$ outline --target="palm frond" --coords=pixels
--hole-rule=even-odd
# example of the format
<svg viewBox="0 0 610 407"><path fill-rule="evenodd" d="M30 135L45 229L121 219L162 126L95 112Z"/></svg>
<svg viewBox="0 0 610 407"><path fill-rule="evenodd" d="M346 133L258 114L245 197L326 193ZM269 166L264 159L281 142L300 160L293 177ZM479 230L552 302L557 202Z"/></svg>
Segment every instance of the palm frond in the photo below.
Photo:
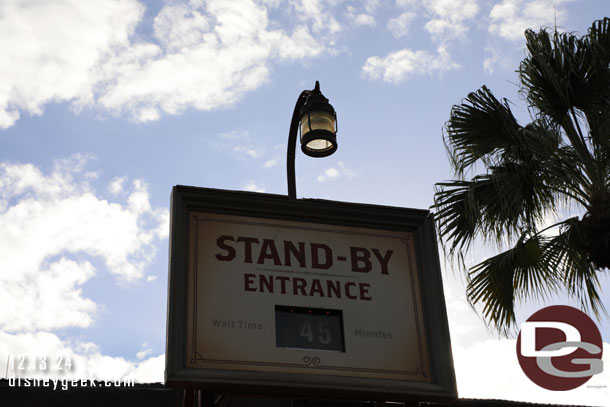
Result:
<svg viewBox="0 0 610 407"><path fill-rule="evenodd" d="M539 176L541 180L548 189L556 192L556 202L568 206L576 202L585 209L590 205L588 201L589 197L586 192L592 189L591 182L584 172L582 164L572 146L562 145L554 152L549 155L547 160L542 163Z"/></svg>
<svg viewBox="0 0 610 407"><path fill-rule="evenodd" d="M434 208L439 234L450 255L468 249L474 238L478 236L498 244L503 238L519 235L522 229L535 230L537 225L548 212L553 210L559 197L565 199L565 194L573 189L578 190L578 185L572 186L561 180L570 162L554 163L541 162L537 160L520 161L505 161L502 165L492 166L488 174L476 176L470 181L456 180L437 183L436 187ZM569 184L575 180L568 179Z"/></svg>
<svg viewBox="0 0 610 407"><path fill-rule="evenodd" d="M597 316L607 313L600 297L601 287L599 281L599 272L589 262L583 249L583 239L582 222L575 218L571 218L552 226L561 226L561 232L555 236L545 236L539 233L524 233L513 247L476 265L469 270L468 277L467 297L472 305L483 304L482 316L503 335L509 335L515 322L515 306L518 301L534 298L545 298L563 288L570 296L575 297L580 303L581 308L592 311Z"/></svg>
<svg viewBox="0 0 610 407"><path fill-rule="evenodd" d="M585 245L583 244L586 240L586 234L584 230L582 221L573 218L565 221L565 225L562 232L548 242L549 252L554 253L558 269L562 270L562 276L563 284L569 294L577 299L580 303L581 308L592 311L597 316L606 311L599 294L601 289L599 281L599 270L596 270L587 257Z"/></svg>
<svg viewBox="0 0 610 407"><path fill-rule="evenodd" d="M589 65L587 67L587 77L591 83L591 87L595 94L594 99L594 103L582 109L585 115L590 128L590 136L593 143L596 148L596 158L606 160L610 154L610 18L607 17L602 20L595 21L589 29L588 36L585 38L586 44L591 56Z"/></svg>
<svg viewBox="0 0 610 407"><path fill-rule="evenodd" d="M588 40L597 61L599 61L600 65L606 65L606 68L610 62L610 17L606 17L603 19L595 21L589 29L588 34Z"/></svg>
<svg viewBox="0 0 610 407"><path fill-rule="evenodd" d="M472 305L483 304L482 314L487 321L502 334L508 335L513 327L515 320L515 304L518 299L532 296L544 297L557 290L560 284L561 279L556 267L556 262L544 236L523 234L514 247L488 259L471 268L469 272L469 281L467 289L467 296Z"/></svg>
<svg viewBox="0 0 610 407"><path fill-rule="evenodd" d="M519 69L520 77L529 102L539 110L557 122L561 122L567 113L571 105L568 79L570 68L570 55L574 53L574 37L566 34L556 34L553 39L547 30L543 29L538 32L526 30L525 34L528 57L523 60Z"/></svg>
<svg viewBox="0 0 610 407"><path fill-rule="evenodd" d="M583 112L586 118L599 116L600 107L606 106L610 92L610 80L607 62L604 68L592 50L589 37L581 37L571 34L550 33L543 29L538 32L527 30L525 34L528 52L528 56L522 61L519 71L524 92L530 104L543 114L548 116L562 127L568 140L574 148L583 164L589 178L599 181L601 177L593 156L595 149L595 140L583 132L581 128L578 111Z"/></svg>
<svg viewBox="0 0 610 407"><path fill-rule="evenodd" d="M510 109L506 100L498 101L488 88L484 86L477 91L470 93L460 105L453 106L449 120L445 127L445 143L452 159L452 163L456 172L462 173L469 167L480 159L484 160L499 150L509 145L513 136L517 133L519 126Z"/></svg>

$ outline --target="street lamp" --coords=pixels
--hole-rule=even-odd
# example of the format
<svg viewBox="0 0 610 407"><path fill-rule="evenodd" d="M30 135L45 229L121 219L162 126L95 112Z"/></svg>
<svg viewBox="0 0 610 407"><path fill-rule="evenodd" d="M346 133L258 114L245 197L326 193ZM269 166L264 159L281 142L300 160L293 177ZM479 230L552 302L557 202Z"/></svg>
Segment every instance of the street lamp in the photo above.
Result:
<svg viewBox="0 0 610 407"><path fill-rule="evenodd" d="M307 155L313 157L325 157L334 153L337 149L336 134L337 128L336 111L320 91L320 85L316 80L315 88L311 90L306 90L302 92L297 100L293 113L289 133L287 153L287 180L289 197L296 199L295 162L296 140L300 122L301 142L301 150Z"/></svg>

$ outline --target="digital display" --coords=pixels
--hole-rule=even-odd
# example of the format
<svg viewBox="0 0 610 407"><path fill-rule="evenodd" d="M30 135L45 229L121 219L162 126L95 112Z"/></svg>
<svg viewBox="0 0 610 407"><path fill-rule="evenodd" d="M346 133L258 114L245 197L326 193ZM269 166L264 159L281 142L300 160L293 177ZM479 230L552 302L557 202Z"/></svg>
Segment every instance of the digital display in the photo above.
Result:
<svg viewBox="0 0 610 407"><path fill-rule="evenodd" d="M281 348L295 348L325 350L343 352L345 351L343 334L342 310L336 310L283 306L275 305L275 312L276 340L276 347Z"/></svg>

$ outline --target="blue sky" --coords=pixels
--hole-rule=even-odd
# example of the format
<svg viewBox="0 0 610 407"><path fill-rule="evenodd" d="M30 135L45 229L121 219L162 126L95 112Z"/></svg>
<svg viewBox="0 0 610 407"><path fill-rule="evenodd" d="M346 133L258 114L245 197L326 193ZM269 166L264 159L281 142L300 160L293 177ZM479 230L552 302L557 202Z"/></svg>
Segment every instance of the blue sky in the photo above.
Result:
<svg viewBox="0 0 610 407"><path fill-rule="evenodd" d="M338 115L338 152L326 159L314 159L297 154L297 196L428 209L433 202L434 183L452 178L442 139L442 129L452 106L485 83L497 96L511 99L514 114L525 123L528 118L515 71L524 55L524 28L556 25L562 30L585 33L592 21L610 14L610 4L604 0L403 0L391 1L305 0L163 1L109 0L5 1L0 4L0 177L0 295L5 306L0 312L0 372L11 355L73 355L78 375L109 377L132 375L145 382L162 380L165 333L169 195L174 184L286 194L285 151L290 117L299 93L319 82ZM462 278L449 262L444 262L445 289L460 396L605 405L610 399L609 388L585 387L558 395L530 384L517 365L513 340L494 337L466 303ZM521 321L546 304L571 303L562 295L543 303L524 304L519 315ZM609 355L610 320L598 320ZM610 383L608 369L588 384ZM471 260L477 261L493 251L480 248ZM605 303L610 304L610 283L604 277Z"/></svg>

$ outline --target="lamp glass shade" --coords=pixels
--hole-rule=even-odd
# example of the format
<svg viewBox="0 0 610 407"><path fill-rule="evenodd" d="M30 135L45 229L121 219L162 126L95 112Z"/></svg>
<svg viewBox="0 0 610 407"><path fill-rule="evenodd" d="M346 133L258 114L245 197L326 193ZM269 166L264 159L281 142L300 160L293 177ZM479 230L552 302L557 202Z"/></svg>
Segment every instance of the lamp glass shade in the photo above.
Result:
<svg viewBox="0 0 610 407"><path fill-rule="evenodd" d="M323 152L333 149L334 145L329 138L323 135L334 136L336 132L335 117L332 112L325 110L313 110L303 114L301 118L301 137L302 143L305 143L304 148L312 152ZM315 134L316 135L320 135L320 137L310 137ZM310 133L309 137L306 136Z"/></svg>
<svg viewBox="0 0 610 407"><path fill-rule="evenodd" d="M326 130L334 133L336 132L335 125L335 119L334 115L330 112L325 110L313 110L302 115L301 120L301 134L303 135L312 130L319 130L317 129Z"/></svg>
<svg viewBox="0 0 610 407"><path fill-rule="evenodd" d="M307 143L305 146L306 149L316 151L323 151L330 150L333 146L333 144L327 140L321 139L316 139Z"/></svg>

